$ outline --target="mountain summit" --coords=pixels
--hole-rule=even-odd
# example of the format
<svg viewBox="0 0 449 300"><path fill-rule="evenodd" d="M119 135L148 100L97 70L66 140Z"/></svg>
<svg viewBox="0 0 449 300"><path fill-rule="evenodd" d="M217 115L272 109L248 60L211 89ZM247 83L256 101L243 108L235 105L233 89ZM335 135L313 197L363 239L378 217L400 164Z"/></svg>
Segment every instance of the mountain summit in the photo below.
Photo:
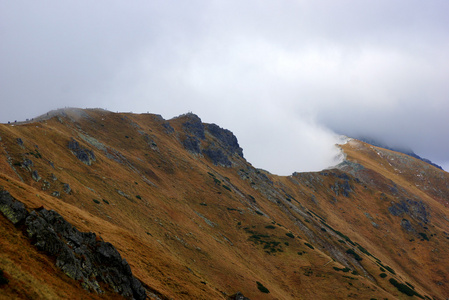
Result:
<svg viewBox="0 0 449 300"><path fill-rule="evenodd" d="M66 109L50 112L29 122L0 125L0 232L0 294L6 298L69 299L311 299L445 299L449 294L449 202L449 174L412 156L352 139L340 147L346 159L333 169L280 176L255 168L246 161L235 134L214 124L204 124L198 116L190 113L168 120L153 114L114 113L98 109Z"/></svg>

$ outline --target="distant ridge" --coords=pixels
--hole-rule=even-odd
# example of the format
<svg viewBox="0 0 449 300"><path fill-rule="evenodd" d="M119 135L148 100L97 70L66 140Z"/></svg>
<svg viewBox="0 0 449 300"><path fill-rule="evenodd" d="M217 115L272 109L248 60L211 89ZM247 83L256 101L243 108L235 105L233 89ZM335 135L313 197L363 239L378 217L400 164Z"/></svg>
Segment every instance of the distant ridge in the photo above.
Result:
<svg viewBox="0 0 449 300"><path fill-rule="evenodd" d="M374 146L379 147L398 152L405 154L418 159L436 167L442 170L444 169L440 166L434 163L430 160L422 157L416 154L412 149L408 149L396 147L392 147L378 140L372 138L366 137L357 137L358 140L365 142Z"/></svg>

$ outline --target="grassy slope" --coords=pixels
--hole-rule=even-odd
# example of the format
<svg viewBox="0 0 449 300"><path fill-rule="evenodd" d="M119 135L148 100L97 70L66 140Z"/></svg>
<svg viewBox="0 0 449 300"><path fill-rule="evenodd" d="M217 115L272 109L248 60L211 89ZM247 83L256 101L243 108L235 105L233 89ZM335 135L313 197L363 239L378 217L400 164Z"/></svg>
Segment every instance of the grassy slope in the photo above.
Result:
<svg viewBox="0 0 449 300"><path fill-rule="evenodd" d="M134 274L149 288L167 297L178 299L218 299L239 291L251 299L327 299L331 296L337 298L407 298L388 282L377 275L381 272L373 257L365 255L335 232L340 232L365 248L384 264L393 267L398 281L411 283L421 294L442 297L449 292L447 287L436 282L447 282L447 239L443 232L448 232L448 222L442 217L449 214L443 200L447 192L447 173L431 168L427 170L421 162L410 160L416 165L397 165L404 173L396 174L393 167L367 145L353 142L342 146L349 159L363 164L366 169L353 175L374 179L374 183L357 182L352 175L349 179L352 191L348 197L337 195L329 188L344 179L337 177L344 172L298 174L286 177L278 177L253 169L245 160L235 157L233 169L214 166L207 159L193 155L184 150L181 143L183 117L170 121L176 132L169 135L155 115L114 114L102 111L83 111L81 117L69 116L18 126L0 126L2 151L0 185L30 207L44 206L57 211L81 230L95 232L114 245L130 264ZM401 217L394 217L388 211L389 203L395 200L386 187L391 179L407 193L420 197L429 207L431 218L427 232L431 241L420 241L418 237L401 229ZM96 161L90 167L82 163L67 149L67 143L73 136L83 147L94 150ZM10 156L12 163L31 158L42 179L36 183L25 168L15 167L23 182L6 162L6 156ZM409 176L412 169L425 170L431 184L446 192L442 195L417 185L415 178ZM63 282L70 281L56 271L47 281L49 286L63 287ZM34 276L20 271L10 281L8 288L20 286L19 276ZM351 247L364 259L360 262L344 252ZM270 290L269 294L260 293L255 282L260 282ZM69 183L73 191L68 195L62 191L62 183ZM335 270L346 266L360 274L356 275ZM42 191L43 179L50 181L50 189ZM61 192L61 198L49 196L55 189ZM16 138L23 139L24 149L17 144ZM39 260L30 260L27 264L38 266ZM33 247L21 245L27 251L35 251ZM42 158L36 158L36 144ZM51 172L58 178L55 182L51 178ZM305 242L315 246L312 251ZM292 232L293 239L285 234ZM207 143L214 139L207 136ZM272 181L268 184L264 175ZM0 257L11 259L2 253Z"/></svg>

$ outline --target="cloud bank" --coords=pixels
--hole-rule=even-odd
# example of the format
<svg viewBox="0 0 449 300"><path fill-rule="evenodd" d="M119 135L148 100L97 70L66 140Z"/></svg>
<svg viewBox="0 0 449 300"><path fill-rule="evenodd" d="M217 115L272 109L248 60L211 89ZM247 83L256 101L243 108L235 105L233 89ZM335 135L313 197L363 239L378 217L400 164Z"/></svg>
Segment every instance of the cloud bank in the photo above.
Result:
<svg viewBox="0 0 449 300"><path fill-rule="evenodd" d="M196 113L206 122L213 122L231 130L236 134L247 158L253 165L284 175L297 171L319 170L334 163L336 137L335 133L376 138L394 146L408 147L448 169L449 165L449 136L447 117L449 113L449 24L445 14L449 9L448 1L337 1L218 1L135 1L125 4L118 1L15 2L0 1L0 80L1 122L31 118L52 109L66 106L106 108L113 111L154 112L169 118L190 111Z"/></svg>

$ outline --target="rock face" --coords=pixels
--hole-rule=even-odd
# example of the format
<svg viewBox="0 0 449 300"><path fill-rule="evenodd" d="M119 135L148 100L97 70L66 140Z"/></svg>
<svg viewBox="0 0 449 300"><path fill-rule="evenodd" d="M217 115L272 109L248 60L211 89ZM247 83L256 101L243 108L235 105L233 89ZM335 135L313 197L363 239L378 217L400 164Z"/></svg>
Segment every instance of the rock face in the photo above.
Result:
<svg viewBox="0 0 449 300"><path fill-rule="evenodd" d="M68 147L77 158L84 163L89 166L93 163L92 162L96 160L95 156L92 150L86 149L81 148L79 144L76 140L72 138L68 143Z"/></svg>
<svg viewBox="0 0 449 300"><path fill-rule="evenodd" d="M8 192L3 190L4 191L0 191L0 210L3 214L9 220L14 224L16 224L25 219L28 214L24 204L19 201L15 200Z"/></svg>
<svg viewBox="0 0 449 300"><path fill-rule="evenodd" d="M234 134L230 131L226 129L224 129L215 124L208 124L207 127L208 132L216 138L217 138L224 148L230 152L232 154L236 154L243 158L243 151L242 149L239 145L237 139Z"/></svg>
<svg viewBox="0 0 449 300"><path fill-rule="evenodd" d="M116 292L130 299L146 299L146 292L139 280L133 276L129 265L126 260L121 258L119 253L112 244L104 241L91 232L80 232L55 211L41 208L28 213L23 203L14 199L7 191L0 191L0 210L14 225L25 219L25 229L33 244L40 250L44 251L50 255L56 257L56 265L68 276L81 282L83 288L100 293L104 293L98 282L103 282L107 284Z"/></svg>

